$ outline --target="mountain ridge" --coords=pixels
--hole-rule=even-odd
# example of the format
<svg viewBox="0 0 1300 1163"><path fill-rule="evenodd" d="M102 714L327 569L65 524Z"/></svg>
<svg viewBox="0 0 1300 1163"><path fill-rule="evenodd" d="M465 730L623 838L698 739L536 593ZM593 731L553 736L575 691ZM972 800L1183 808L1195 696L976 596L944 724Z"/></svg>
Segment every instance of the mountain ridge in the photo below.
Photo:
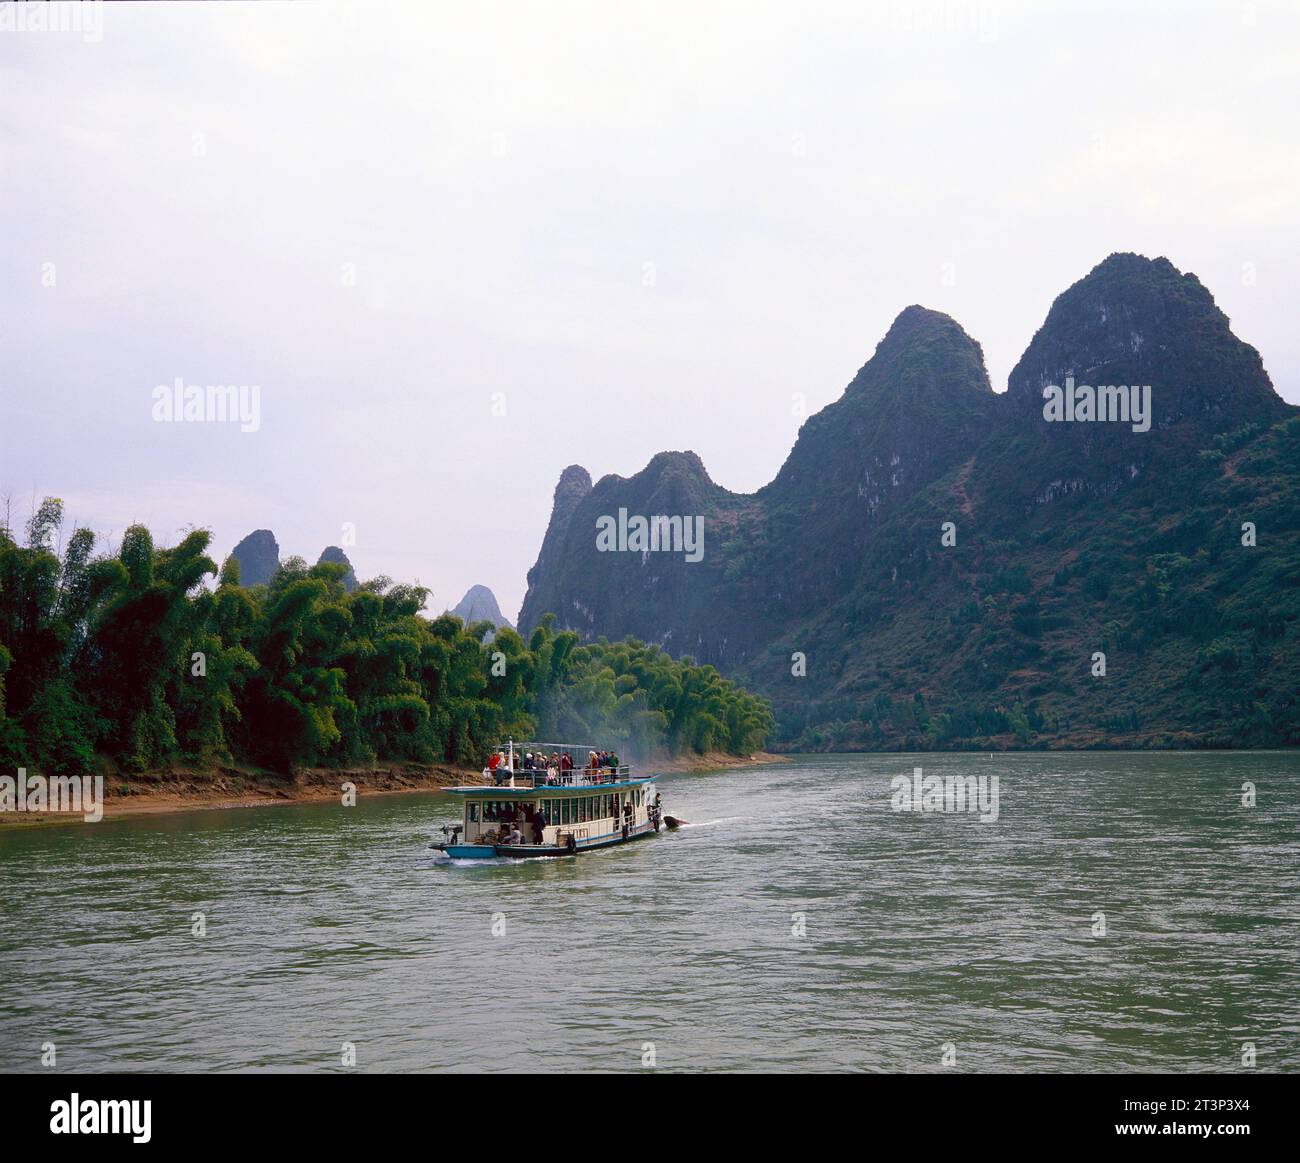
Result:
<svg viewBox="0 0 1300 1163"><path fill-rule="evenodd" d="M1294 699L1276 708L1275 729L1250 727L1240 701L1258 702L1270 659L1300 674L1295 608L1287 606L1281 642L1254 639L1231 685L1201 727L1172 705L1176 691L1162 689L1142 703L1143 723L1125 718L1120 690L1140 672L1149 689L1162 688L1153 659L1180 634L1184 678L1201 647L1173 624L1155 641L1130 608L1093 610L1092 592L1126 596L1151 618L1150 604L1193 605L1195 624L1235 633L1249 616L1220 576L1232 504L1251 497L1280 521L1271 548L1289 563L1300 558L1295 539L1297 501L1288 474L1298 410L1277 397L1257 350L1238 339L1207 288L1167 260L1116 252L1056 297L1000 394L992 391L979 344L946 314L915 305L903 309L839 398L806 420L774 479L750 495L717 487L695 453L659 453L633 477L606 476L593 485L581 465L567 468L519 616L525 633L547 613L587 638L634 636L707 662L774 699L787 744L851 746L924 745L924 735L877 701L920 698L929 725L939 705L986 707L985 728L949 732L946 742L1008 733L1012 715L1022 741L1092 746L1121 739L1144 746L1158 738L1251 740L1294 734ZM693 564L671 554L599 553L593 543L595 521L621 508L631 513L699 515L705 529L705 559ZM1126 423L1050 422L1042 389L1077 376L1095 385L1150 386L1151 431ZM1079 687L1071 654L1114 633L1114 622L1140 647L1122 682ZM1183 593L1143 587L1169 564L1142 550L1168 544ZM799 687L787 681L801 643L823 655ZM1135 536L1125 541L1104 525L1107 517ZM956 544L940 542L947 521Z"/></svg>

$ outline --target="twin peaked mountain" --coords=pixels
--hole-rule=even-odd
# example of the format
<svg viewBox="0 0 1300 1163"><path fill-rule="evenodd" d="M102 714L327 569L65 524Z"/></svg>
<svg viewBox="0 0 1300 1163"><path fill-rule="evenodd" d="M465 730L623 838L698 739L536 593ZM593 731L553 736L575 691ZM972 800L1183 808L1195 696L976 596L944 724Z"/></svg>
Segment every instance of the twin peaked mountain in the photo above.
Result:
<svg viewBox="0 0 1300 1163"><path fill-rule="evenodd" d="M1300 412L1276 395L1256 350L1236 338L1206 287L1165 260L1116 253L1058 297L1000 395L992 391L979 345L950 317L915 305L903 311L840 399L807 420L776 479L750 496L716 486L694 452L662 452L632 478L609 475L595 484L581 466L565 468L519 619L525 633L549 613L585 638L634 636L715 666L773 699L784 744L810 748L1036 745L1165 745L1298 742L1300 522ZM596 524L623 509L632 514L700 515L707 539L702 561L691 563L680 553L598 553ZM1050 422L1044 415L1044 388L1070 383L1094 386L1150 386L1149 432L1127 422ZM945 522L952 522L956 545L940 543Z"/></svg>

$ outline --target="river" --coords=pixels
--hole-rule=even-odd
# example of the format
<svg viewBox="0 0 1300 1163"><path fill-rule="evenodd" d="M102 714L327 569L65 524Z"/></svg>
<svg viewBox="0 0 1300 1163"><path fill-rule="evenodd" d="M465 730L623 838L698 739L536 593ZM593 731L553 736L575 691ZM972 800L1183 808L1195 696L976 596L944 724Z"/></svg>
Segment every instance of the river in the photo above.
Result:
<svg viewBox="0 0 1300 1163"><path fill-rule="evenodd" d="M472 866L439 863L427 842L456 809L444 793L370 797L351 809L327 803L133 817L84 826L0 827L0 1071L41 1071L42 1046L53 1043L56 1069L74 1071L707 1071L1272 1071L1300 1069L1300 754L1271 752L820 756L659 781L667 811L692 822L680 831L575 858ZM891 780L919 765L927 775L998 776L998 816L893 810ZM1241 804L1247 782L1258 803Z"/></svg>

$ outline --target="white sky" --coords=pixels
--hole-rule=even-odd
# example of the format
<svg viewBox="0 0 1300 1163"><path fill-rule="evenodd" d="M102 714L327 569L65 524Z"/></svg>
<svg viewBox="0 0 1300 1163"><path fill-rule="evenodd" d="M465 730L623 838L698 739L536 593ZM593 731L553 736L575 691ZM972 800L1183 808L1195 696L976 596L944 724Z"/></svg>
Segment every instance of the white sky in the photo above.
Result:
<svg viewBox="0 0 1300 1163"><path fill-rule="evenodd" d="M1201 276L1289 401L1300 402L1300 128L1300 4L972 2L727 4L657 0L648 4L110 5L98 41L72 32L0 31L0 489L25 519L34 494L63 496L71 517L111 536L142 520L167 544L191 523L213 528L217 558L254 527L273 528L284 553L315 557L354 524L356 570L430 585L435 612L481 581L515 618L564 465L631 476L658 450L694 448L721 485L746 492L772 479L798 431L791 393L805 392L810 412L836 398L900 310L913 301L951 313L983 346L998 391L1057 294L1115 249L1162 255ZM179 377L192 384L258 384L262 428L152 422L152 390Z"/></svg>

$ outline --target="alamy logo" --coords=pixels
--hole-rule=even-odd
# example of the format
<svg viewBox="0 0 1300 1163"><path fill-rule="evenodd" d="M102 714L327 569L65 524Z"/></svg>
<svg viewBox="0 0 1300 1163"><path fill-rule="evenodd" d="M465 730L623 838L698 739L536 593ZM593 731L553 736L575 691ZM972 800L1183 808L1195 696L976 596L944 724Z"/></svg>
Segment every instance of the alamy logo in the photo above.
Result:
<svg viewBox="0 0 1300 1163"><path fill-rule="evenodd" d="M103 776L60 776L49 778L37 775L29 779L25 768L19 767L17 778L8 775L0 776L0 812L63 812L82 813L85 822L99 822L103 816Z"/></svg>
<svg viewBox="0 0 1300 1163"><path fill-rule="evenodd" d="M152 419L157 422L238 422L242 432L256 432L260 427L260 385L186 385L181 377L176 377L173 385L159 385L153 391Z"/></svg>
<svg viewBox="0 0 1300 1163"><path fill-rule="evenodd" d="M912 776L898 775L891 780L891 806L894 811L965 813L979 813L980 822L996 822L999 816L999 777L986 775L923 776L922 767L914 767Z"/></svg>
<svg viewBox="0 0 1300 1163"><path fill-rule="evenodd" d="M97 43L103 40L103 0L85 0L81 3L18 4L10 3L0 5L0 33L11 32L23 33L28 32L81 33L84 43Z"/></svg>
<svg viewBox="0 0 1300 1163"><path fill-rule="evenodd" d="M52 1134L130 1134L133 1142L143 1144L151 1141L151 1100L134 1100L80 1099L77 1092L72 1092L68 1100L55 1100L51 1105L50 1130Z"/></svg>
<svg viewBox="0 0 1300 1163"><path fill-rule="evenodd" d="M1064 388L1053 384L1043 388L1043 418L1049 422L1115 422L1130 423L1133 432L1148 432L1151 425L1151 385L1112 385L1106 386L1076 385L1073 377L1067 377Z"/></svg>
<svg viewBox="0 0 1300 1163"><path fill-rule="evenodd" d="M629 516L626 508L619 508L617 517L602 514L596 521L596 550L602 552L684 552L686 562L696 563L702 559L704 535L703 516Z"/></svg>
<svg viewBox="0 0 1300 1163"><path fill-rule="evenodd" d="M894 0L892 7L892 25L896 33L926 33L973 34L979 42L989 43L998 39L999 27L999 0Z"/></svg>

